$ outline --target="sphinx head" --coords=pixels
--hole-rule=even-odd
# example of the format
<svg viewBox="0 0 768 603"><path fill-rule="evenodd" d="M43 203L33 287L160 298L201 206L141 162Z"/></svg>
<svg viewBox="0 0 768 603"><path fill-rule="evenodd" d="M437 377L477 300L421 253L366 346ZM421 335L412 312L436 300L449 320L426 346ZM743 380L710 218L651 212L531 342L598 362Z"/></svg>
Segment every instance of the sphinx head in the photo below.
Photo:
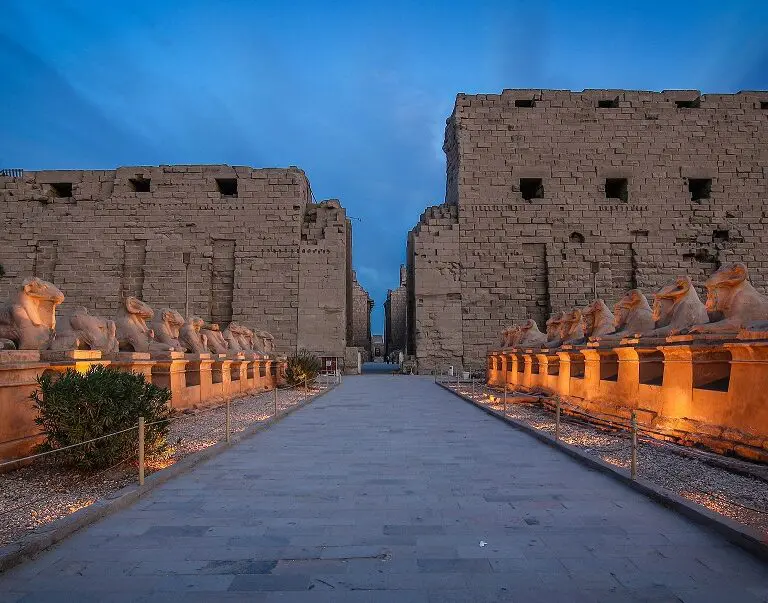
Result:
<svg viewBox="0 0 768 603"><path fill-rule="evenodd" d="M656 323L666 317L674 304L684 297L689 294L693 285L691 279L686 276L679 276L671 283L661 288L658 292L654 294L654 298L652 317Z"/></svg>
<svg viewBox="0 0 768 603"><path fill-rule="evenodd" d="M742 283L748 282L748 271L746 265L740 262L727 264L718 270L704 283L707 290L706 309L710 313L727 311L734 293Z"/></svg>
<svg viewBox="0 0 768 603"><path fill-rule="evenodd" d="M134 296L127 296L124 300L124 306L127 313L134 315L145 321L154 318L154 310L145 303Z"/></svg>
<svg viewBox="0 0 768 603"><path fill-rule="evenodd" d="M546 332L547 336L550 340L554 338L559 334L560 326L563 320L565 313L563 312L559 312L552 315L546 322Z"/></svg>
<svg viewBox="0 0 768 603"><path fill-rule="evenodd" d="M49 282L36 277L25 278L22 284L22 289L25 295L33 299L41 301L49 302L55 305L61 304L64 300L64 295L56 286Z"/></svg>

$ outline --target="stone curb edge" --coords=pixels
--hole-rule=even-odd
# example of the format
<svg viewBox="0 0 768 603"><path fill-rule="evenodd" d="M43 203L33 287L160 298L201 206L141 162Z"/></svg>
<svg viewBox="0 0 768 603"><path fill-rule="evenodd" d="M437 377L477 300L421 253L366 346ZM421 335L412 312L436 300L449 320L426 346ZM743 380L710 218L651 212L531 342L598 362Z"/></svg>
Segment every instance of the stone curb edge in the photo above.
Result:
<svg viewBox="0 0 768 603"><path fill-rule="evenodd" d="M333 390L338 384L334 384L323 391L307 398L279 415L251 425L243 431L231 435L230 443L220 442L205 449L186 456L167 468L148 475L142 488L132 483L117 491L72 514L41 527L13 543L0 547L0 574L58 543L73 533L133 504L156 487L190 470L199 464L217 456L239 442L268 428L322 396Z"/></svg>
<svg viewBox="0 0 768 603"><path fill-rule="evenodd" d="M697 503L684 498L679 495L648 480L640 478L632 480L628 472L617 468L601 459L591 456L575 447L557 440L552 436L515 419L508 417L475 401L465 397L442 383L436 382L440 387L481 410L513 427L530 435L553 448L557 449L590 468L595 469L613 478L634 490L638 491L656 502L679 513L687 518L716 532L730 542L744 549L763 560L768 560L768 536L752 528L742 525L727 517L718 514Z"/></svg>

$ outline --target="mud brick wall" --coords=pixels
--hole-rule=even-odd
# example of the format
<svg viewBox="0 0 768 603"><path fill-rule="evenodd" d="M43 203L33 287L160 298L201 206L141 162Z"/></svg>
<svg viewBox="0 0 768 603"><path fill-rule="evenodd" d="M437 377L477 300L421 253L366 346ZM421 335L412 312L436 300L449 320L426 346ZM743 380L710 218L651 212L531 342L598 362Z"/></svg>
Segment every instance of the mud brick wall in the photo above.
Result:
<svg viewBox="0 0 768 603"><path fill-rule="evenodd" d="M0 278L0 300L8 297L25 276L36 275L54 282L66 295L65 304L82 305L111 318L125 295L137 295L156 309L169 306L183 312L185 303L185 253L189 254L189 296L191 313L226 324L232 319L274 333L279 352L295 351L297 344L325 347L343 357L345 341L346 274L348 227L342 208L310 205L310 184L299 168L259 169L221 165L125 167L107 171L29 171L19 178L0 178L0 260L6 275ZM299 320L301 310L317 314L321 304L323 321ZM330 286L317 285L321 278Z"/></svg>
<svg viewBox="0 0 768 603"><path fill-rule="evenodd" d="M768 190L768 92L746 92L729 95L702 95L696 90L653 92L591 89L580 93L546 90L505 90L501 94L459 95L447 124L444 148L447 160L446 209L429 209L409 238L409 268L412 264L414 321L409 327L423 370L449 361L481 366L486 350L497 342L502 327L530 316L542 323L549 313L590 303L596 282L597 295L612 305L628 288L639 287L648 295L678 274L689 274L699 286L718 266L729 261L746 261L754 284L764 292L768 287L768 230L768 209L763 206ZM450 207L457 213L453 223L434 216Z"/></svg>

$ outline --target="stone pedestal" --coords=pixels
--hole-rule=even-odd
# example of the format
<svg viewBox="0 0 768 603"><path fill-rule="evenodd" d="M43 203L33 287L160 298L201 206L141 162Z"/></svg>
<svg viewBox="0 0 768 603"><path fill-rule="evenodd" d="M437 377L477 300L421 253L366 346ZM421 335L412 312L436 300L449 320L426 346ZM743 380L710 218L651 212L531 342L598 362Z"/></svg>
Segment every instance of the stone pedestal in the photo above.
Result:
<svg viewBox="0 0 768 603"><path fill-rule="evenodd" d="M160 352L156 353L151 353L151 358L154 363L152 367L152 382L159 387L163 387L168 388L171 392L171 404L173 408L184 408L186 405L186 378L185 373L187 361L183 352Z"/></svg>
<svg viewBox="0 0 768 603"><path fill-rule="evenodd" d="M226 354L221 354L213 356L212 377L212 391L215 398L224 398L230 395L231 387L231 366L232 360Z"/></svg>
<svg viewBox="0 0 768 603"><path fill-rule="evenodd" d="M0 351L0 462L27 455L41 440L39 429L33 421L37 414L30 397L37 388L37 377L49 368L49 364L40 362L40 352L23 350Z"/></svg>
<svg viewBox="0 0 768 603"><path fill-rule="evenodd" d="M150 358L150 352L119 352L105 357L110 362L109 366L118 370L142 374L148 382L152 382L152 367L154 363Z"/></svg>

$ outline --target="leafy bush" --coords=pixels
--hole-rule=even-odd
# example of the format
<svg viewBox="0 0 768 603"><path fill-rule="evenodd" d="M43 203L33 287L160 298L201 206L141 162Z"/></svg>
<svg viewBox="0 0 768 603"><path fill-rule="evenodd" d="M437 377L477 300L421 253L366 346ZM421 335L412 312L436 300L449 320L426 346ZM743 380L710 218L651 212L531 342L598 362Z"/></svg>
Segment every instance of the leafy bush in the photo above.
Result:
<svg viewBox="0 0 768 603"><path fill-rule="evenodd" d="M63 374L46 373L38 378L39 388L31 395L38 413L36 423L41 426L46 439L39 447L40 451L53 450L137 426L139 417L144 417L146 424L169 418L171 411L167 403L171 397L170 391L147 382L143 375L120 371L98 365L90 368L85 374L69 369ZM59 452L56 456L75 466L89 470L108 467L128 458L137 453L137 429ZM153 455L165 451L169 422L145 427L145 455Z"/></svg>
<svg viewBox="0 0 768 603"><path fill-rule="evenodd" d="M289 385L294 385L304 383L304 381L312 381L319 373L322 367L322 363L319 357L306 350L300 350L287 358L286 378Z"/></svg>

